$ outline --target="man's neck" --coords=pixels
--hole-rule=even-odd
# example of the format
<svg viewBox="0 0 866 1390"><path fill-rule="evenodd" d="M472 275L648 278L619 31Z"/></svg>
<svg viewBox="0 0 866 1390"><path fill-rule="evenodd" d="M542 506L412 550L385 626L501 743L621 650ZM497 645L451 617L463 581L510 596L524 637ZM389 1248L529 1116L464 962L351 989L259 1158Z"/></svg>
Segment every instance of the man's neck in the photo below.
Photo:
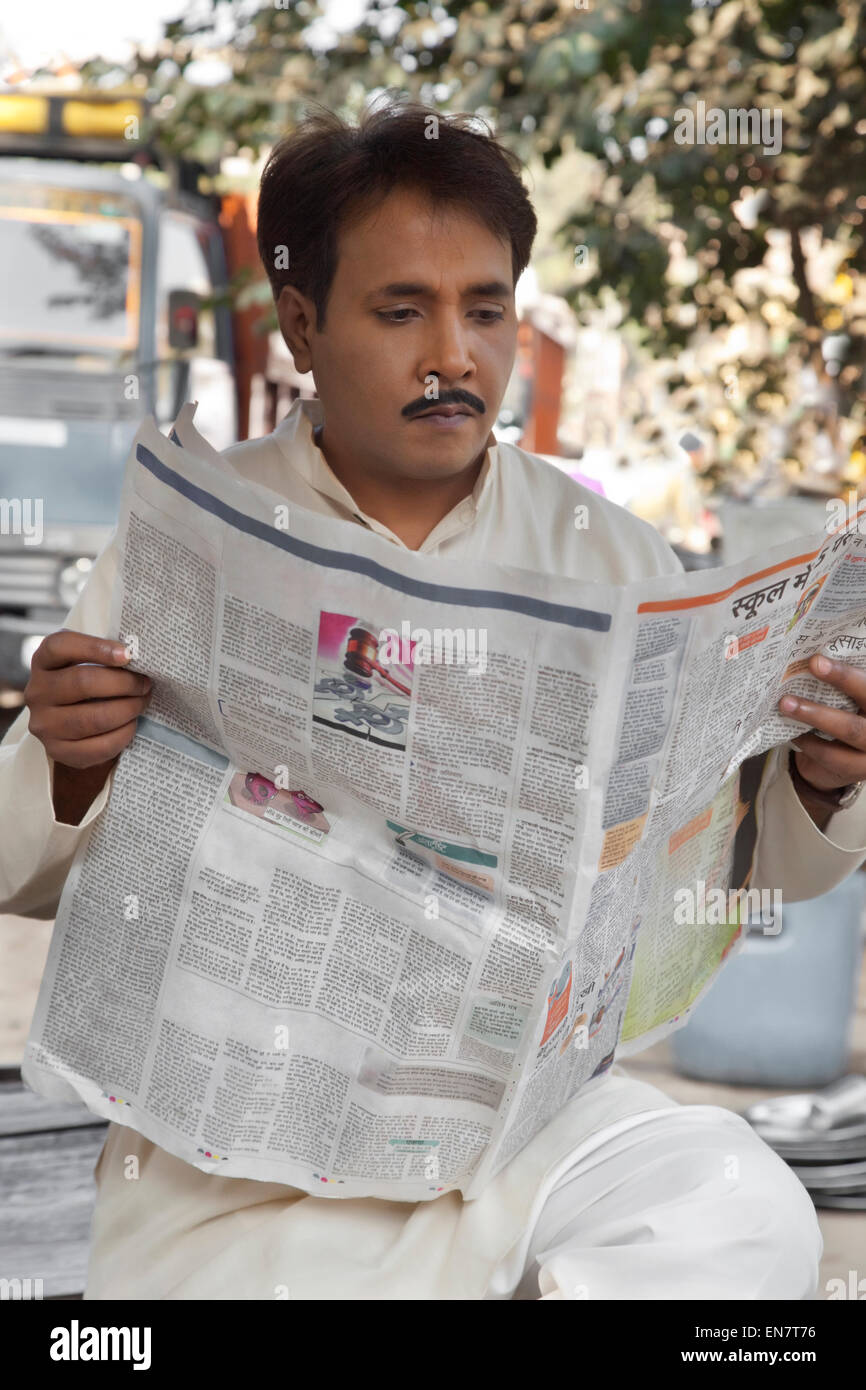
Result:
<svg viewBox="0 0 866 1390"><path fill-rule="evenodd" d="M391 478L363 471L332 448L324 434L324 427L320 425L313 430L313 439L331 470L350 494L361 511L374 518L398 536L409 549L417 550L442 519L456 506L472 493L484 463L487 450L496 441L491 435L478 457L461 473L444 479L411 479Z"/></svg>

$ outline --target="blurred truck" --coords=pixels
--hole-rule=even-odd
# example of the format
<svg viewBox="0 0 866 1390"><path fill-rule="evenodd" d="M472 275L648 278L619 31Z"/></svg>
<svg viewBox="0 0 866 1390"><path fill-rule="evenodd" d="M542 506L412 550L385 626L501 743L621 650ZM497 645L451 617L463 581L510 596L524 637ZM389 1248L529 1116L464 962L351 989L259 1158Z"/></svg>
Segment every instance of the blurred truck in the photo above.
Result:
<svg viewBox="0 0 866 1390"><path fill-rule="evenodd" d="M152 413L162 427L171 422L185 398L199 401L196 423L215 447L222 450L243 436L249 397L249 363L238 362L234 321L225 296L235 219L222 219L221 200L198 194L198 171L163 157L142 138L147 115L140 96L26 93L0 94L0 686L20 691L28 680L30 659L42 636L60 626L116 522L125 457L141 418ZM243 252L255 255L249 228Z"/></svg>

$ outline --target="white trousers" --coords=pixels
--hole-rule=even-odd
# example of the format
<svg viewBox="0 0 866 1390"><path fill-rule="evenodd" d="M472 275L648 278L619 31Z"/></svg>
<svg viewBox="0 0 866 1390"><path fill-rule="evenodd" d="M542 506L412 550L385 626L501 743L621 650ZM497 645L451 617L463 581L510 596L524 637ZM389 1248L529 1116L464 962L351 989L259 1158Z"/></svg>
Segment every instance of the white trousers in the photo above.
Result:
<svg viewBox="0 0 866 1390"><path fill-rule="evenodd" d="M615 1070L590 1084L470 1203L451 1191L431 1202L409 1203L371 1199L323 1199L280 1184L208 1175L163 1150L130 1128L112 1123L95 1170L97 1186L85 1299L143 1299L460 1300L809 1299L815 1295L822 1241L813 1205L801 1183L739 1116L714 1106L681 1106L656 1088Z"/></svg>
<svg viewBox="0 0 866 1390"><path fill-rule="evenodd" d="M495 1274L485 1298L575 1300L803 1300L815 1298L823 1243L814 1207L804 1186L740 1116L719 1107L695 1105L640 1113L581 1147L542 1205L533 1227Z"/></svg>

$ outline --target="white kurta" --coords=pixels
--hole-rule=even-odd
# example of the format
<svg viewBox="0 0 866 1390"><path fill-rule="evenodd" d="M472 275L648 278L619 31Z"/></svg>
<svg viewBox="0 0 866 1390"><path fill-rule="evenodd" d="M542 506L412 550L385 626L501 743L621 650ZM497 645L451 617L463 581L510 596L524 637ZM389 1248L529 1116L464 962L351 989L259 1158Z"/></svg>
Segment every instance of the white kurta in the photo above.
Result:
<svg viewBox="0 0 866 1390"><path fill-rule="evenodd" d="M685 1112L711 1110L724 1126L724 1113L708 1107L678 1107L655 1088L632 1080L617 1067L583 1089L472 1203L451 1192L432 1202L410 1203L315 1198L278 1184L210 1176L174 1158L126 1127L112 1124L96 1173L98 1190L87 1297L340 1298L508 1298L521 1279L527 1237L550 1194L588 1149L606 1153L619 1136L649 1120L682 1128ZM473 493L441 520L419 551L441 557L458 577L461 559L477 558L587 580L622 583L682 569L678 558L652 527L523 450L501 443L490 448ZM113 773L77 827L54 818L51 789L53 765L41 742L29 733L25 708L0 744L0 910L42 918L53 917L77 844L109 800ZM790 784L786 745L773 751L766 781L764 820L751 886L777 888L788 901L820 896L843 879L866 858L866 797L832 816L824 834L815 826ZM386 527L360 512L317 448L311 432L321 418L319 401L299 401L273 434L227 451L238 472L312 511L368 527L400 547L404 543ZM105 637L118 556L112 540L98 559L64 627ZM738 1131L738 1142L752 1155L751 1174L773 1162L770 1186L786 1187L788 1170L749 1134ZM138 1156L139 1180L127 1180L127 1155ZM574 527L577 505L588 507L589 526ZM572 1297L556 1285L546 1296Z"/></svg>

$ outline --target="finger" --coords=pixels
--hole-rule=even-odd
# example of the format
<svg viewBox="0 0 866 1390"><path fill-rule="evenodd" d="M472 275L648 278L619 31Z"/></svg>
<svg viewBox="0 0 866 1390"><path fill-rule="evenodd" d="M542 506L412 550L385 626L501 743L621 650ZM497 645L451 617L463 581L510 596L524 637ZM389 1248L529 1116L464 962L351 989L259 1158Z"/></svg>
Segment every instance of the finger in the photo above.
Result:
<svg viewBox="0 0 866 1390"><path fill-rule="evenodd" d="M62 629L45 637L32 658L31 669L48 670L89 661L110 665L123 665L130 659L123 644L113 640Z"/></svg>
<svg viewBox="0 0 866 1390"><path fill-rule="evenodd" d="M852 711L837 710L823 704L786 694L779 702L779 709L788 718L799 721L828 734L857 751L866 751L866 718ZM796 735L798 743L801 736Z"/></svg>
<svg viewBox="0 0 866 1390"><path fill-rule="evenodd" d="M118 756L134 737L137 726L137 720L132 720L121 728L110 733L87 739L72 741L61 740L51 745L50 754L55 762L71 768L86 768L110 761Z"/></svg>
<svg viewBox="0 0 866 1390"><path fill-rule="evenodd" d="M101 700L62 707L62 712L49 712L41 722L37 711L35 727L31 723L31 731L43 740L79 741L93 738L124 726L141 714L145 706L147 697L137 697L126 699Z"/></svg>
<svg viewBox="0 0 866 1390"><path fill-rule="evenodd" d="M34 684L34 695L39 695L52 705L68 705L90 700L100 700L115 697L128 697L145 694L151 689L152 683L144 673L138 673L127 670L95 665L79 665L53 671L50 677L50 697L36 680Z"/></svg>
<svg viewBox="0 0 866 1390"><path fill-rule="evenodd" d="M797 766L804 778L818 782L811 774L818 768L827 780L827 785L843 786L866 779L866 753L856 753L842 744L830 743L812 734L799 736L795 740L797 747Z"/></svg>
<svg viewBox="0 0 866 1390"><path fill-rule="evenodd" d="M810 670L820 679L851 696L860 709L866 707L866 672L846 663L834 660L823 655L815 654L810 660Z"/></svg>

